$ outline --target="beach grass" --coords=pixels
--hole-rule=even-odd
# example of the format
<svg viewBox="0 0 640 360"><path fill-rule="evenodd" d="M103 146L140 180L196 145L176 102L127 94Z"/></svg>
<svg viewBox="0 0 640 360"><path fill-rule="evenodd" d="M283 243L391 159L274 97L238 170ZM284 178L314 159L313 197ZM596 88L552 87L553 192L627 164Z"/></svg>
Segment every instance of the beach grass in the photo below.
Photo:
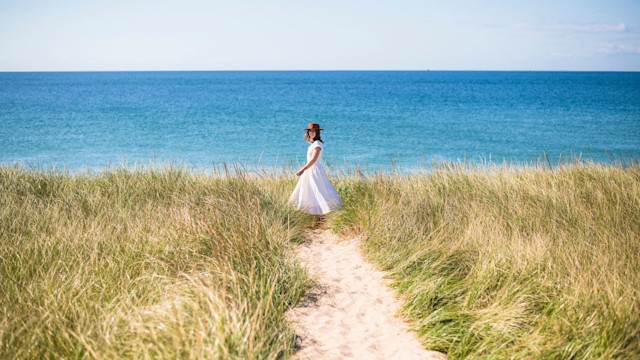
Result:
<svg viewBox="0 0 640 360"><path fill-rule="evenodd" d="M249 179L240 173L221 177L190 173L181 168L143 169L113 169L94 175L74 175L60 171L33 171L4 166L0 172L0 359L77 358L155 358L272 359L287 358L294 350L295 334L284 318L284 311L295 305L309 283L306 272L295 262L289 243L302 242L302 232L311 219L286 206L285 200L294 184L294 179L267 177Z"/></svg>
<svg viewBox="0 0 640 360"><path fill-rule="evenodd" d="M266 173L249 176L239 169L206 175L177 168L112 169L91 175L0 166L0 349L0 358L163 358L278 359L291 357L296 338L283 313L297 303L312 281L296 261L292 250L312 223L311 217L291 209L285 202L295 186L296 176ZM451 359L476 358L640 358L640 166L575 162L561 166L517 166L440 164L422 174L403 175L391 172L342 174L331 178L347 207L328 216L328 223L334 233L364 236L363 248L368 259L387 272L404 304L403 312L428 349L443 351Z"/></svg>
<svg viewBox="0 0 640 360"><path fill-rule="evenodd" d="M427 348L444 352L451 358L627 359L640 358L640 166L633 162L628 166L572 161L558 166L541 165L521 167L493 165L469 166L458 163L441 164L427 174L407 176L388 174L341 181L339 189L347 207L333 221L334 232L362 234L364 251L368 259L387 272L404 303L403 312Z"/></svg>

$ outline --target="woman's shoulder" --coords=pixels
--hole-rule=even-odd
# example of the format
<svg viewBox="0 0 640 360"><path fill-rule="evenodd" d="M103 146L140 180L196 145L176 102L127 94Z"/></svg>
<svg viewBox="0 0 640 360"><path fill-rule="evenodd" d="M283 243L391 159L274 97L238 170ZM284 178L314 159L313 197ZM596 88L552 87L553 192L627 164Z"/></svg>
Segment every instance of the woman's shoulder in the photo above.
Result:
<svg viewBox="0 0 640 360"><path fill-rule="evenodd" d="M317 147L323 148L324 144L323 142L319 140L315 140L312 145L313 145Z"/></svg>

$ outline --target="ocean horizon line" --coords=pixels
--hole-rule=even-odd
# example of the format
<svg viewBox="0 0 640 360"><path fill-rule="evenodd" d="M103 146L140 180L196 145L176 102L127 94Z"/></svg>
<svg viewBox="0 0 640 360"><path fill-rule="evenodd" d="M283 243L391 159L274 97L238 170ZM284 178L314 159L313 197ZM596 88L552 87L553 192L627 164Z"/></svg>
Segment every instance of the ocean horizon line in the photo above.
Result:
<svg viewBox="0 0 640 360"><path fill-rule="evenodd" d="M0 73L146 73L155 72L159 73L176 72L421 72L488 72L515 73L639 73L640 70L533 70L519 69L521 70L475 69L458 70L452 69L181 69L152 69L148 70L138 69L128 69L124 70L0 70Z"/></svg>

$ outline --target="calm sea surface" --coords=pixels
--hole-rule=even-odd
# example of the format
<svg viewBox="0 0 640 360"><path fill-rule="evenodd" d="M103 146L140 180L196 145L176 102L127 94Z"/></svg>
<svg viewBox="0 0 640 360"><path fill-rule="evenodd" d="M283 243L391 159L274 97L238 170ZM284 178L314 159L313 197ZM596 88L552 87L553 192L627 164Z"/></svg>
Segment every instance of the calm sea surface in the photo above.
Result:
<svg viewBox="0 0 640 360"><path fill-rule="evenodd" d="M36 167L65 167L71 171L99 170L112 165L176 161L190 168L207 170L223 162L281 168L283 163L297 167L305 162L307 144L302 141L303 131L309 121L319 122L324 129L325 163L333 169L359 164L370 169L388 168L394 164L403 171L410 171L436 161L461 159L518 162L536 161L545 151L553 161L573 153L604 163L614 158L640 157L640 73L564 72L410 72L340 71L336 72L294 71L250 71L246 72L88 72L66 73L0 73L0 163Z"/></svg>

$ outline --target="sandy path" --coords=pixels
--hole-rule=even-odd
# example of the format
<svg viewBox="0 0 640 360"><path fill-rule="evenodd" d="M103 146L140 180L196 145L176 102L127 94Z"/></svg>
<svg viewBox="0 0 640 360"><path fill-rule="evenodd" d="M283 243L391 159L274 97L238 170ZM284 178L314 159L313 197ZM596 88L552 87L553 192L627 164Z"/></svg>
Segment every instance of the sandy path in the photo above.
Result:
<svg viewBox="0 0 640 360"><path fill-rule="evenodd" d="M358 248L358 239L345 241L333 235L328 229L310 231L307 241L297 248L298 256L303 265L308 267L312 276L316 277L319 287L310 292L300 306L288 312L287 316L294 325L298 336L300 349L293 358L303 359L445 359L444 354L423 349L415 334L407 330L408 326L396 315L401 305L387 285L389 281L370 264L364 261Z"/></svg>

